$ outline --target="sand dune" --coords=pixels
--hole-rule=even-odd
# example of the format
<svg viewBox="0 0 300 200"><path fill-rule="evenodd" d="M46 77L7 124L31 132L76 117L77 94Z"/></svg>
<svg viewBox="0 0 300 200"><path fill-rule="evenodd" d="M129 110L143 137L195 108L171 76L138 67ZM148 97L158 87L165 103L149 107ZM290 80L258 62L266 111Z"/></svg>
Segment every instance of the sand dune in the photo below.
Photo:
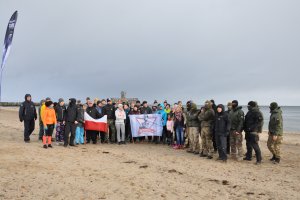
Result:
<svg viewBox="0 0 300 200"><path fill-rule="evenodd" d="M31 144L24 144L22 135L23 124L19 122L16 110L0 108L0 135L1 139L0 150L0 199L119 199L210 199L300 199L300 134L286 134L282 148L282 164L275 165L268 161L270 154L266 147L266 133L262 134L261 145L264 161L261 166L257 166L252 162L229 160L226 164L211 160L204 159L181 150L174 150L166 146L147 144L110 145L92 144L69 148L65 148L55 145L53 149L43 149L41 142L37 141L38 127L31 138Z"/></svg>

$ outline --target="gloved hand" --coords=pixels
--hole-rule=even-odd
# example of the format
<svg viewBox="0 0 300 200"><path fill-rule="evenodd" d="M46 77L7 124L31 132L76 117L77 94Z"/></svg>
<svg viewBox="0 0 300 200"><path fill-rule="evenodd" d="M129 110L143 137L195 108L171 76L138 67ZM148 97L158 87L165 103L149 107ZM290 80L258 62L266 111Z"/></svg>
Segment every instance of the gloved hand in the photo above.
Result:
<svg viewBox="0 0 300 200"><path fill-rule="evenodd" d="M45 127L44 125L44 130L47 131L48 129L47 124Z"/></svg>

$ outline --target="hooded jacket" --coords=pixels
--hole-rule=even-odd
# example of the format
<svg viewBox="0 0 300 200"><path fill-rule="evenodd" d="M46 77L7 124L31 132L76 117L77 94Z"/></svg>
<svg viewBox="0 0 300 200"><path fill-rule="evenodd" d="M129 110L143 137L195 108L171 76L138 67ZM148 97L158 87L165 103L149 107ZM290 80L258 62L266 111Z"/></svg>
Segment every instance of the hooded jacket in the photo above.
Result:
<svg viewBox="0 0 300 200"><path fill-rule="evenodd" d="M19 117L20 121L37 119L37 114L35 106L33 102L31 101L27 101L27 97L31 96L30 94L26 94L25 97L25 101L20 105L19 112Z"/></svg>
<svg viewBox="0 0 300 200"><path fill-rule="evenodd" d="M275 135L282 136L283 134L283 124L282 111L280 107L278 107L271 111L270 119L269 124L269 130L270 134Z"/></svg>
<svg viewBox="0 0 300 200"><path fill-rule="evenodd" d="M162 116L162 122L163 126L166 126L167 122L167 114L164 110L165 108L163 104L160 104L160 105L162 108L162 110L158 110L157 109L156 114L161 114Z"/></svg>
<svg viewBox="0 0 300 200"><path fill-rule="evenodd" d="M186 123L187 127L199 127L200 125L198 118L199 114L200 111L197 109L197 105L194 103L192 103L191 106L190 110L187 113L186 118L187 122Z"/></svg>
<svg viewBox="0 0 300 200"><path fill-rule="evenodd" d="M243 131L244 117L244 113L241 106L234 108L229 112L229 116L231 123L231 130L234 130L240 133Z"/></svg>
<svg viewBox="0 0 300 200"><path fill-rule="evenodd" d="M263 117L261 112L260 112L258 107L257 106L255 107L249 107L249 111L247 113L245 117L244 127L244 131L247 133L254 132L260 132L262 128L263 122Z"/></svg>
<svg viewBox="0 0 300 200"><path fill-rule="evenodd" d="M200 113L199 118L198 116L200 123L201 121L201 128L204 127L211 127L213 125L215 118L215 113L213 109L212 108L212 103L210 101L206 101L204 109L204 111Z"/></svg>
<svg viewBox="0 0 300 200"><path fill-rule="evenodd" d="M71 97L70 102L66 111L66 122L75 123L73 122L78 121L78 111L76 103L76 99L72 98Z"/></svg>
<svg viewBox="0 0 300 200"><path fill-rule="evenodd" d="M65 121L66 113L66 107L65 105L61 106L58 104L57 105L55 108L56 115L57 117L57 121L61 122Z"/></svg>
<svg viewBox="0 0 300 200"><path fill-rule="evenodd" d="M55 112L54 108L50 108L46 107L44 111L43 118L42 120L45 127L47 125L57 124L57 121Z"/></svg>
<svg viewBox="0 0 300 200"><path fill-rule="evenodd" d="M216 135L223 136L227 136L229 135L230 127L230 122L228 113L224 111L225 109L224 105L218 105L222 107L222 112L220 113L217 112L216 114L215 123L215 131Z"/></svg>

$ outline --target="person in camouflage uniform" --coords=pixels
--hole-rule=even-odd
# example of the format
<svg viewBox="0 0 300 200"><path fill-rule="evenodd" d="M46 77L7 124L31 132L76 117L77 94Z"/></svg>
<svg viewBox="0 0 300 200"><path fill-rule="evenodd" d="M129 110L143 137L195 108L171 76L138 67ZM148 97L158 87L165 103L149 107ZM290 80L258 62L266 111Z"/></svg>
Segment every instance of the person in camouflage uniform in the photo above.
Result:
<svg viewBox="0 0 300 200"><path fill-rule="evenodd" d="M207 101L206 100L204 109L202 111L199 116L199 119L201 123L201 150L200 157L206 157L206 155L208 159L212 159L213 157L214 149L212 139L212 133L213 135L212 129L212 125L214 121L215 117L215 113L213 109L212 110L212 105L211 101Z"/></svg>
<svg viewBox="0 0 300 200"><path fill-rule="evenodd" d="M187 111L187 121L189 129L189 149L186 151L188 152L196 154L199 154L199 119L198 121L199 110L197 110L197 107L195 103L192 103L191 105L191 109L188 113Z"/></svg>
<svg viewBox="0 0 300 200"><path fill-rule="evenodd" d="M230 135L230 136L231 156L235 159L239 160L239 161L243 159L243 150L242 146L243 136L242 134L244 121L244 113L241 106L238 106L238 102L237 100L233 100L232 103L232 109L229 113L229 117L231 122Z"/></svg>
<svg viewBox="0 0 300 200"><path fill-rule="evenodd" d="M269 131L269 135L267 143L268 148L273 155L273 156L270 160L274 162L276 165L276 163L280 163L281 156L280 153L280 148L283 138L283 124L282 111L281 109L276 102L272 102L270 105L270 109L271 115L270 114L269 128L268 126Z"/></svg>
<svg viewBox="0 0 300 200"><path fill-rule="evenodd" d="M186 108L187 108L185 112L184 111L185 121L185 125L186 127L184 135L185 139L184 146L184 148L189 148L189 122L187 120L187 113L190 111L191 107L191 101L188 101L186 104Z"/></svg>
<svg viewBox="0 0 300 200"><path fill-rule="evenodd" d="M228 134L227 139L227 154L230 154L230 134ZM225 111L228 115L229 117L229 114L232 109L232 102L228 102L227 105L227 111ZM230 122L230 119L229 120Z"/></svg>

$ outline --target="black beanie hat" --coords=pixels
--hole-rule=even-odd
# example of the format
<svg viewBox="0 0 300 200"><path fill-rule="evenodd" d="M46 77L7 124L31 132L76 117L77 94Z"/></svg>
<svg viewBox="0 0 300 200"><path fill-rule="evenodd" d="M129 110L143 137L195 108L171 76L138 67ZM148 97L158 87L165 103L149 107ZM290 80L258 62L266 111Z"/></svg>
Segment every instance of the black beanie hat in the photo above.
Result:
<svg viewBox="0 0 300 200"><path fill-rule="evenodd" d="M248 104L248 106L252 107L256 107L256 103L254 101L250 101Z"/></svg>
<svg viewBox="0 0 300 200"><path fill-rule="evenodd" d="M238 105L238 101L237 100L233 100L232 103L233 104L234 104Z"/></svg>

